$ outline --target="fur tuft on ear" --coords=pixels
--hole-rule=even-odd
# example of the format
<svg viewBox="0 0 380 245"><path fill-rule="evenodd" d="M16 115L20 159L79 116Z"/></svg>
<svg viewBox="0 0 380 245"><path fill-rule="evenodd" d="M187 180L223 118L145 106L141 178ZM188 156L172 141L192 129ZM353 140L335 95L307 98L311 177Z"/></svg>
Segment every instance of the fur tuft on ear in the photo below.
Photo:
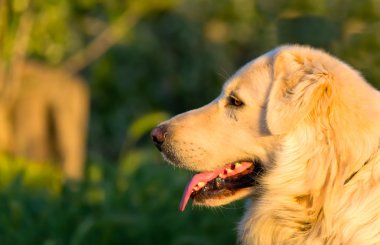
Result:
<svg viewBox="0 0 380 245"><path fill-rule="evenodd" d="M332 92L332 88L330 75L320 63L313 60L303 54L302 56L297 54L296 50L289 50L283 51L280 49L274 58L273 71L274 80L268 102L267 113L266 117L269 129L271 133L276 135L283 134L289 131L299 123L306 119L313 119L312 114L319 115L327 110ZM318 110L318 113L311 113L315 110Z"/></svg>

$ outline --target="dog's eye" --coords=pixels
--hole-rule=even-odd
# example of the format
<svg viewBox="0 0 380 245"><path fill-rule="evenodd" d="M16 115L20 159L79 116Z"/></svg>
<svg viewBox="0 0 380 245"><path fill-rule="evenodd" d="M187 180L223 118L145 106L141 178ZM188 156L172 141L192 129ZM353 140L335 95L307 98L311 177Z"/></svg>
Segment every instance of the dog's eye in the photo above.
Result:
<svg viewBox="0 0 380 245"><path fill-rule="evenodd" d="M243 102L235 96L234 95L230 95L228 98L228 105L233 105L231 106L239 107L243 105Z"/></svg>

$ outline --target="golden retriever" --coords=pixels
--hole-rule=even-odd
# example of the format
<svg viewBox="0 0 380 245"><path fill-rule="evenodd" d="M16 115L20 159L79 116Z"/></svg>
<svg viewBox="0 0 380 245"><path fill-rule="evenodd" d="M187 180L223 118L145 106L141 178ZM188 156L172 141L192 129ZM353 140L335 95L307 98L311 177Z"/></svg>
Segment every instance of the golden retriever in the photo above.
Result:
<svg viewBox="0 0 380 245"><path fill-rule="evenodd" d="M159 125L150 135L166 160L176 165L199 173L194 176L185 189L180 206L182 212L189 199L193 199L193 205L218 206L248 196L251 200L244 217L239 225L239 240L244 244L380 244L380 93L368 84L357 71L341 61L320 50L296 45L288 45L274 49L244 66L226 82L220 96L204 107L181 114Z"/></svg>

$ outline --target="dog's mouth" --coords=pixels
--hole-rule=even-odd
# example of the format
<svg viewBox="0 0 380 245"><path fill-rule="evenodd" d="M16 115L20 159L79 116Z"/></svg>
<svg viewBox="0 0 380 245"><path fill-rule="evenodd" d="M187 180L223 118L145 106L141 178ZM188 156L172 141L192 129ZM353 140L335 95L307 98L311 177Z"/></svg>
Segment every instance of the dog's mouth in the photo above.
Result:
<svg viewBox="0 0 380 245"><path fill-rule="evenodd" d="M258 161L250 162L252 161L242 161L240 162L236 162L215 170L214 171L204 172L194 175L190 182L187 185L185 189L180 203L179 210L184 211L190 197L197 203L204 203L210 199L223 199L233 195L240 190L254 186L258 183L258 179L264 170Z"/></svg>

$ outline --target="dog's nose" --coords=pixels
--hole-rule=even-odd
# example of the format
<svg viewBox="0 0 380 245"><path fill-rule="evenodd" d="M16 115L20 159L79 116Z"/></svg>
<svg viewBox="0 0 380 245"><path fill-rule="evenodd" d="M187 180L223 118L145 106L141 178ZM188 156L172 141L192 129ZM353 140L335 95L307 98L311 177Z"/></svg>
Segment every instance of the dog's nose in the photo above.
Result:
<svg viewBox="0 0 380 245"><path fill-rule="evenodd" d="M167 127L164 125L162 125L155 128L151 131L151 135L152 141L153 141L155 145L158 149L160 151L162 150L161 147L165 140L166 135L167 131Z"/></svg>

